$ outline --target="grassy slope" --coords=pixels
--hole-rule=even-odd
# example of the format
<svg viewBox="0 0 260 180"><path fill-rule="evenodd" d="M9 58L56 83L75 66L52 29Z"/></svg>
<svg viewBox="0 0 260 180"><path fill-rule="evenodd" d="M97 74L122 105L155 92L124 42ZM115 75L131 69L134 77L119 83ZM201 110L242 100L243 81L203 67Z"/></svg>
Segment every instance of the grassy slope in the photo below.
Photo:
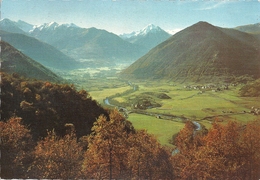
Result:
<svg viewBox="0 0 260 180"><path fill-rule="evenodd" d="M112 88L111 88L103 90L97 91L91 91L90 94L93 98L94 99L98 101L98 102L102 104L104 99L105 99L105 98L118 93L122 93L126 91L127 90L131 89L131 87L127 86L124 87Z"/></svg>
<svg viewBox="0 0 260 180"><path fill-rule="evenodd" d="M144 115L136 114L130 114L128 120L132 122L134 127L137 129L146 129L148 133L153 134L156 136L162 145L166 145L172 147L172 146L169 142L174 134L178 133L184 126L184 123L180 123L167 120L158 119L155 117L148 116Z"/></svg>

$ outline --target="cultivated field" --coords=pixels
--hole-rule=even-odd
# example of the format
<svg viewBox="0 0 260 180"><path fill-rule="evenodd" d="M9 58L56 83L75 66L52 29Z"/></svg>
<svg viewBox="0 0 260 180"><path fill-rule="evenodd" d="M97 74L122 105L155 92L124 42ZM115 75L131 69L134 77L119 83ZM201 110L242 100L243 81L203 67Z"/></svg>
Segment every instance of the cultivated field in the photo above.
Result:
<svg viewBox="0 0 260 180"><path fill-rule="evenodd" d="M170 82L147 82L131 82L131 87L128 82L113 79L114 87L104 88L98 88L104 84L109 84L110 79L105 81L107 82L95 86L99 90L90 92L91 96L101 104L106 105L104 103L104 99L111 96L110 104L116 105L110 108L120 107L124 107L127 111L128 118L133 124L136 129L147 129L148 133L154 134L162 144L170 146L169 142L174 134L178 133L184 126L184 120L189 120L196 121L208 128L210 128L213 121L216 121L225 123L229 120L236 120L241 122L245 122L254 120L258 117L249 112L252 106L259 107L259 98L246 98L238 96L239 89L243 86L239 85L229 85L227 89L220 88L216 89L222 85L216 85L209 89L193 88L195 87L204 85L188 84L177 84ZM125 92L133 88L133 84L139 88L134 91L126 93ZM165 119L166 115L172 116L171 119ZM191 88L186 88L190 86Z"/></svg>

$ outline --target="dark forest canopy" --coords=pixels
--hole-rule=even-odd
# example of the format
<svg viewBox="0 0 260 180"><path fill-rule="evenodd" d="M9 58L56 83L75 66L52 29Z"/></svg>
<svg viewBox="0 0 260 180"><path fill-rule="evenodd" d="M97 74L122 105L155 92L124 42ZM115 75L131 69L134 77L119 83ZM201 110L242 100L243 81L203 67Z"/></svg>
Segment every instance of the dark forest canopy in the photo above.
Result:
<svg viewBox="0 0 260 180"><path fill-rule="evenodd" d="M76 133L78 137L89 134L91 132L91 128L95 120L102 114L108 116L107 111L102 108L96 101L92 99L88 93L84 90L76 91L73 85L64 85L56 84L45 81L31 80L20 78L18 74L9 75L5 73L1 73L2 80L1 85L2 92L1 97L2 104L1 109L1 121L5 121L13 116L17 116L23 118L23 123L29 127L34 138L45 137L47 128L49 130L54 129L60 135L65 135L65 129L64 125L67 123L73 123L76 129Z"/></svg>

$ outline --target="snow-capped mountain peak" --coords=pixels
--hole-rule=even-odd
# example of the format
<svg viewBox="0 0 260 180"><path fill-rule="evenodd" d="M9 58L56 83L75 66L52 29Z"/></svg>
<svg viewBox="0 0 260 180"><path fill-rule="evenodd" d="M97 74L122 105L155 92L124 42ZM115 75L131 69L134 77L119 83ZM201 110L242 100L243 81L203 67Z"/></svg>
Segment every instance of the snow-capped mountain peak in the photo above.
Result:
<svg viewBox="0 0 260 180"><path fill-rule="evenodd" d="M32 30L30 31L32 32L37 29L38 30L42 31L43 30L55 30L56 28L63 27L69 28L70 27L77 27L78 29L78 26L72 23L60 24L59 24L56 22L52 22L48 23L45 23L41 25L38 25L34 26Z"/></svg>
<svg viewBox="0 0 260 180"><path fill-rule="evenodd" d="M139 34L136 35L145 35L149 33L154 33L155 32L162 31L162 29L160 27L153 24L150 24L148 25L140 31L139 30Z"/></svg>
<svg viewBox="0 0 260 180"><path fill-rule="evenodd" d="M62 24L59 26L72 27L78 28L80 26L78 26L73 23L65 23L67 24Z"/></svg>
<svg viewBox="0 0 260 180"><path fill-rule="evenodd" d="M55 27L59 25L59 24L55 22L51 22L48 24L49 23L46 24L48 28L49 27Z"/></svg>
<svg viewBox="0 0 260 180"><path fill-rule="evenodd" d="M131 33L124 33L120 35L119 36L124 39L127 39L132 37L136 35L136 32L134 31Z"/></svg>
<svg viewBox="0 0 260 180"><path fill-rule="evenodd" d="M137 36L145 36L150 33L154 33L158 32L163 31L160 27L153 24L150 24L148 25L142 29L138 31L135 31L131 33L125 33L119 36L122 37L120 38L126 39Z"/></svg>
<svg viewBox="0 0 260 180"><path fill-rule="evenodd" d="M45 23L42 25L36 26L34 27L40 30L47 29L52 29L53 30L59 26L59 24L55 22L51 22L49 23Z"/></svg>

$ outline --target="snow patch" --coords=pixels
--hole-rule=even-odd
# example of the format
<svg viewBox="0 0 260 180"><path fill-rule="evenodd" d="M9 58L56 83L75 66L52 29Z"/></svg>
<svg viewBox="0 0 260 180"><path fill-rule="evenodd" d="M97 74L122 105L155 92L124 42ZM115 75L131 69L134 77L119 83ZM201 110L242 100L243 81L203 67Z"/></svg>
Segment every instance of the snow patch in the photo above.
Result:
<svg viewBox="0 0 260 180"><path fill-rule="evenodd" d="M59 24L55 22L51 22L49 23L45 23L41 25L35 25L32 30L29 31L32 32L37 29L38 30L42 31L43 30L47 29L48 30L54 30L60 27L67 27L65 28L73 27L78 28L78 26L72 23Z"/></svg>
<svg viewBox="0 0 260 180"><path fill-rule="evenodd" d="M148 25L141 30L137 31L134 31L130 33L125 33L120 35L121 38L126 39L136 36L145 36L150 33L155 33L161 31L163 31L160 27L153 24L150 24Z"/></svg>

